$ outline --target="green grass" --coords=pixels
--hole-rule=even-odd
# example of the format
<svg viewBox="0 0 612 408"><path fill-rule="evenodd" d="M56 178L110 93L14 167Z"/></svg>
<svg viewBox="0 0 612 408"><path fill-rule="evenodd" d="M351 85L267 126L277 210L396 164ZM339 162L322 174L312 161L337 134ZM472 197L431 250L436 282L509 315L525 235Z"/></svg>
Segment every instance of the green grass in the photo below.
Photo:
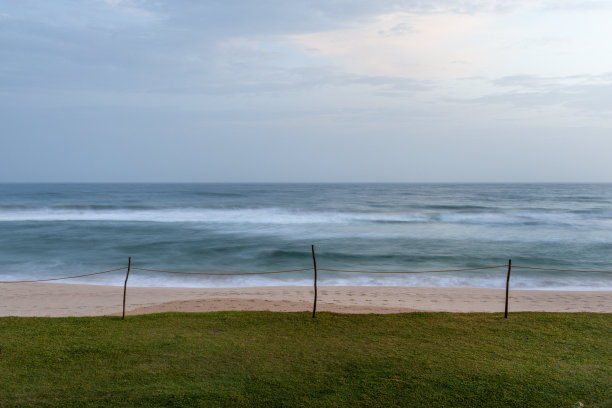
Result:
<svg viewBox="0 0 612 408"><path fill-rule="evenodd" d="M321 313L313 320L308 313L221 312L204 314L163 314L128 317L125 322L116 317L64 318L0 318L0 407L23 406L313 406L516 407L573 407L579 400L586 407L612 407L612 314L512 313L507 321L498 314L417 313L394 315L348 315Z"/></svg>

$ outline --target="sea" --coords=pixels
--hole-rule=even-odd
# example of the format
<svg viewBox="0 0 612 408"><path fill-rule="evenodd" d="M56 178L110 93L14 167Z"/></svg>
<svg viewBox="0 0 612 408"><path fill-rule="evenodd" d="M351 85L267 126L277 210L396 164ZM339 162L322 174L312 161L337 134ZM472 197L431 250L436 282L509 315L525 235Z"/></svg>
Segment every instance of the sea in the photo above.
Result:
<svg viewBox="0 0 612 408"><path fill-rule="evenodd" d="M53 279L126 267L131 257L130 285L164 287L220 287L313 285L314 270L255 275L242 273L285 271L313 267L313 245L317 264L318 285L464 287L505 288L509 259L512 263L510 286L515 289L572 290L612 290L612 273L589 271L612 271L612 184L222 184L20 184L0 184L0 281ZM124 285L126 269L114 272L58 281L64 283ZM175 274L156 271L215 273L228 275ZM365 273L370 272L415 272L451 270L453 271L420 273ZM523 269L519 266L555 270ZM457 270L498 266L490 269Z"/></svg>

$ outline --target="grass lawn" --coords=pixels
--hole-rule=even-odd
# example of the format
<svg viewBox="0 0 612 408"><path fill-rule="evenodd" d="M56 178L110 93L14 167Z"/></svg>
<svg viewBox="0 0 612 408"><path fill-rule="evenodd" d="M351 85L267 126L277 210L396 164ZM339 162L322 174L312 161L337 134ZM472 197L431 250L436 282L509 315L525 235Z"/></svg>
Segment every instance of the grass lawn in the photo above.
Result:
<svg viewBox="0 0 612 408"><path fill-rule="evenodd" d="M58 318L0 318L0 407L23 406L296 406L521 407L574 407L579 401L586 407L612 407L612 314L512 313L507 321L499 314L414 313L393 315L348 315L321 313L313 320L308 313L219 312L202 314L166 314L131 316L124 321L116 317Z"/></svg>

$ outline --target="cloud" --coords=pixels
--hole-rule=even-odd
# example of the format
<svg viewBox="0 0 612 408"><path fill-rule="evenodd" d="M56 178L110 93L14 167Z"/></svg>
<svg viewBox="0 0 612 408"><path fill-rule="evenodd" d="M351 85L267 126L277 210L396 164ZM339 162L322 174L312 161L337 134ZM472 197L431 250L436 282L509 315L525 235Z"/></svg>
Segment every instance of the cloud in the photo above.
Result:
<svg viewBox="0 0 612 408"><path fill-rule="evenodd" d="M292 36L291 39L301 46L304 52L316 57L331 59L348 72L378 76L397 76L414 77L428 80L468 75L471 71L470 65L480 65L484 57L471 45L464 46L455 40L458 38L469 39L489 23L486 18L478 18L465 14L445 14L423 15L401 12L389 14L381 15L369 22L344 29ZM465 64L454 64L459 60Z"/></svg>
<svg viewBox="0 0 612 408"><path fill-rule="evenodd" d="M431 87L431 83L402 76L347 73L337 67L319 62L304 54L285 35L271 35L267 26L257 35L240 36L235 33L245 31L244 19L233 19L237 12L258 14L249 3L232 2L224 9L224 2L184 3L184 8L171 8L169 3L125 0L83 3L71 12L83 19L63 16L64 7L75 5L59 2L53 7L35 7L26 13L22 9L17 19L0 27L0 85L3 90L22 94L57 91L66 95L91 95L95 92L106 95L124 92L132 95L197 94L204 96L287 92L315 87L347 87L356 86L376 92L396 93L421 91ZM339 2L323 2L310 6L298 6L307 8L312 19L331 20L335 13L345 13ZM373 8L366 1L346 13L347 17L368 14ZM279 15L286 12L292 15L296 12L283 5L277 17L284 22L273 30L279 30L288 22ZM214 21L213 28L205 24L197 24L194 15L205 21ZM219 28L224 17L232 20L228 27ZM276 19L273 14L257 24L265 25L267 21ZM125 12L135 9L144 11L136 16ZM183 27L181 21L194 19ZM51 18L41 18L47 11ZM248 20L256 20L252 14ZM105 95L100 101L109 99Z"/></svg>
<svg viewBox="0 0 612 408"><path fill-rule="evenodd" d="M600 72L612 63L612 57L600 51L608 46L609 16L601 2L581 8L579 2L525 1L379 1L317 0L306 2L272 0L258 3L233 0L188 1L104 0L39 2L23 0L23 6L12 5L3 11L13 16L0 24L0 86L11 103L50 104L61 99L63 104L138 106L167 106L185 109L235 105L238 109L256 105L265 98L271 111L295 105L307 112L309 103L343 107L396 119L418 112L419 117L440 117L442 109L461 113L466 101L492 107L492 115L514 117L516 111L535 106L559 106L584 116L589 105L594 112L608 112L604 76L596 83L570 77L583 73ZM543 13L556 3L555 11ZM457 119L463 113L447 114Z"/></svg>
<svg viewBox="0 0 612 408"><path fill-rule="evenodd" d="M549 108L560 107L566 109L566 114L578 115L585 117L597 117L610 124L610 114L612 114L612 72L598 75L586 74L561 77L543 77L531 75L523 75L509 76L496 79L490 82L497 88L504 88L503 91L494 92L477 98L465 99L470 102L487 105L503 105L525 110L537 108ZM542 114L538 110L535 115Z"/></svg>
<svg viewBox="0 0 612 408"><path fill-rule="evenodd" d="M434 80L448 80L464 77L498 77L524 74L546 76L564 76L584 72L602 72L612 65L612 54L600 52L608 47L608 39L612 34L609 21L612 16L612 7L596 9L592 6L580 8L576 2L562 2L552 11L547 8L552 2L543 1L487 2L468 1L459 3L433 2L428 10L407 7L373 15L368 20L336 27L332 29L287 36L301 47L302 52L327 64L337 66L349 73L373 75L396 76Z"/></svg>

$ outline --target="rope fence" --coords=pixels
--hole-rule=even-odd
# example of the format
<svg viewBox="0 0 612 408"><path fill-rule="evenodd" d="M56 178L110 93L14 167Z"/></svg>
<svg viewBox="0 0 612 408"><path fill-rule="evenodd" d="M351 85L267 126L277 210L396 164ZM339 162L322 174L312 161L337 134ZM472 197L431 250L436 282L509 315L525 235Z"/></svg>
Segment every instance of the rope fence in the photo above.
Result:
<svg viewBox="0 0 612 408"><path fill-rule="evenodd" d="M305 268L275 271L255 272L197 272L175 271L131 267L132 271L136 270L161 273L174 274L211 276L235 276L258 275L277 274L310 271L314 268ZM323 271L349 273L378 274L414 274L437 273L472 271L504 268L508 267L508 263L501 265L470 268L439 270L407 271L384 271L362 270L350 270L338 269L318 268L318 271ZM27 283L45 282L78 278L110 273L127 269L127 267L121 267L119 268L91 273L63 277L29 280L0 281L0 284ZM512 265L512 268L521 269L549 271L571 272L584 273L612 273L612 270L583 270L567 269L547 268Z"/></svg>
<svg viewBox="0 0 612 408"><path fill-rule="evenodd" d="M457 272L460 271L472 271L489 269L504 268L508 266L507 264L503 265L493 266L470 268L441 270L410 271L381 271L359 270L327 269L321 268L317 269L321 271L340 272L353 273L376 274L412 274L435 273Z"/></svg>
<svg viewBox="0 0 612 408"><path fill-rule="evenodd" d="M314 246L311 246L312 251L313 267L275 271L253 272L215 272L209 271L197 272L175 271L134 267L131 264L131 256L128 260L128 265L123 267L97 272L61 277L31 280L0 281L0 284L33 283L38 282L46 282L72 279L104 274L126 270L126 274L124 283L123 306L123 310L122 319L125 319L125 304L126 300L127 284L130 272L134 270L158 273L188 275L213 276L235 276L262 275L291 273L309 271L314 271L314 290L313 319L316 315L317 295L317 271L348 273L375 274L417 274L440 273L472 271L490 270L494 269L507 268L505 310L504 317L507 318L508 314L509 282L512 268L518 269L548 271L584 273L602 273L607 274L612 273L612 270L588 270L566 269L536 267L513 265L510 258L507 264L491 266L487 266L468 268L437 270L407 271L384 271L317 268L316 256Z"/></svg>
<svg viewBox="0 0 612 408"><path fill-rule="evenodd" d="M565 269L545 268L533 267L523 266L519 266L513 265L513 268L528 269L533 270L554 271L569 272L590 273L612 273L612 270L579 270Z"/></svg>
<svg viewBox="0 0 612 408"><path fill-rule="evenodd" d="M122 267L114 269L98 272L84 274L64 277L52 278L32 280L7 281L0 281L0 284L25 283L44 282L62 280L98 275L105 274L118 271L127 269L129 267Z"/></svg>
<svg viewBox="0 0 612 408"><path fill-rule="evenodd" d="M234 273L220 272L194 272L172 271L151 269L131 267L132 270L137 270L153 272L172 274L196 275L213 276L234 276L255 275L259 275L276 274L297 272L306 271L312 270L314 268L307 268L287 270L278 271L258 272L238 272Z"/></svg>

